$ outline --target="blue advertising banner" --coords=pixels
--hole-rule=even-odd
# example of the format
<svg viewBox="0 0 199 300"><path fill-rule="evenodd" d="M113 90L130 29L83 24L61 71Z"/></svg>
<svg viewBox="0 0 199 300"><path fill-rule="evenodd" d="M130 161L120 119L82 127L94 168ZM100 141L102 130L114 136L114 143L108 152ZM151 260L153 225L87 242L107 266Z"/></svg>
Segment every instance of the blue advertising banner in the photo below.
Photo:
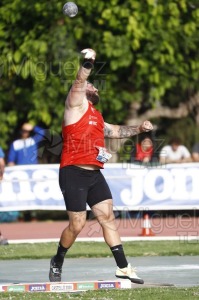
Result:
<svg viewBox="0 0 199 300"><path fill-rule="evenodd" d="M198 186L199 170L199 163L187 163L185 164L174 164L151 167L145 167L141 165L129 164L107 164L102 171L110 187L114 201L114 210L169 210L192 209L199 209L199 190ZM7 167L5 171L4 178L0 184L0 211L40 210L65 210L65 205L62 194L59 187L58 180L59 165L55 164L49 165L31 165Z"/></svg>

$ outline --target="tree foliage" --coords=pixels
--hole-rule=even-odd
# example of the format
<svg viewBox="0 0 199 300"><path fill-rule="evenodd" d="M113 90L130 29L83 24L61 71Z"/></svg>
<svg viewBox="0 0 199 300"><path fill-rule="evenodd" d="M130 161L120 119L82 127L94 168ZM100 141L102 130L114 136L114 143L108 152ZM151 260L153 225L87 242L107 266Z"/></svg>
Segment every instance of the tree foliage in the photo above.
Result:
<svg viewBox="0 0 199 300"><path fill-rule="evenodd" d="M62 7L64 3L59 0L44 1L32 0L27 1L15 0L2 0L0 10L0 93L1 145L6 149L21 123L28 120L60 132L60 126L63 114L65 96L68 88L73 80L81 59L80 52L84 47L93 47L97 53L96 65L92 75L92 79L100 90L102 100L100 106L106 121L114 123L124 123L129 114L130 107L133 102L140 102L140 114L148 109L163 105L173 108L178 107L181 102L185 102L198 91L199 67L199 6L197 0L166 0L149 0L141 1L137 0L121 1L117 0L103 1L92 0L76 1L79 8L79 14L74 18L68 18L62 14Z"/></svg>

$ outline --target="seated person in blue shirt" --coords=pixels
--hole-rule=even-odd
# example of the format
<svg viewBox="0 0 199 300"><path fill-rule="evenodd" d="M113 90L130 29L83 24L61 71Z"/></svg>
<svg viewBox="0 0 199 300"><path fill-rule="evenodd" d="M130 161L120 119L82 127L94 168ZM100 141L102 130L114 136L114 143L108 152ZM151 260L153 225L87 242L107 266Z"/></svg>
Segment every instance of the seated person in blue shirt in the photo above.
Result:
<svg viewBox="0 0 199 300"><path fill-rule="evenodd" d="M8 161L7 159L8 166L19 165L33 164L37 164L38 162L38 145L44 137L44 130L41 128L37 126L33 127L33 125L29 123L24 123L21 128L20 134L21 132L21 138L14 141L11 145L8 154ZM34 133L33 137L30 133Z"/></svg>
<svg viewBox="0 0 199 300"><path fill-rule="evenodd" d="M1 147L0 148L0 180L4 179L3 178L4 169L5 165L4 157L5 157L4 153Z"/></svg>
<svg viewBox="0 0 199 300"><path fill-rule="evenodd" d="M6 211L2 212L1 210L0 215L0 223L12 221L16 221L17 217L18 217L18 213L13 211ZM4 159L5 155L1 147L0 148L0 182L3 178L4 171L5 165L5 161ZM1 234L1 230L0 233L0 245L7 245L8 243L8 242Z"/></svg>

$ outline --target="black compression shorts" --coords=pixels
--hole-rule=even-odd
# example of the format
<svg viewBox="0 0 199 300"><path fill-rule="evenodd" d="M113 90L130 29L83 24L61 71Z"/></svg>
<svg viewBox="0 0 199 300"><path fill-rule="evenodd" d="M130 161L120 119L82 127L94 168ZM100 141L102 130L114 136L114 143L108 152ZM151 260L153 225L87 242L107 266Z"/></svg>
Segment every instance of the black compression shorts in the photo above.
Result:
<svg viewBox="0 0 199 300"><path fill-rule="evenodd" d="M67 211L73 211L77 212L86 210L86 203L91 207L96 204L100 202L109 199L113 199L108 185L105 179L100 170L88 170L75 166L67 166L60 168L59 175L59 183L65 202Z"/></svg>

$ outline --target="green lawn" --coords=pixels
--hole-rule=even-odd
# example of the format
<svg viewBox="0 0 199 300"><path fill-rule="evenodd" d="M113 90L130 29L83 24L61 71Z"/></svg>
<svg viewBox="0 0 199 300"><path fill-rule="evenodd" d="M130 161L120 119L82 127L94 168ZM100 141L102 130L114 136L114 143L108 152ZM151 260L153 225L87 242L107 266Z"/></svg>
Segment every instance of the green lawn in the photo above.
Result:
<svg viewBox="0 0 199 300"><path fill-rule="evenodd" d="M143 286L138 288L123 290L100 290L75 293L30 293L4 292L0 293L0 299L19 300L26 299L33 300L62 299L71 300L75 299L79 300L83 299L92 300L142 300L170 300L175 299L184 300L199 299L199 287L184 288L168 287L159 287L161 288L153 287L151 288ZM157 241L159 242L141 241L143 242L127 242L123 243L126 255L129 256L166 256L177 255L181 256L186 255L199 255L199 251L198 242ZM37 259L50 258L55 252L57 247L56 243L38 243L33 244L13 244L4 246L0 246L0 259ZM67 254L67 257L75 258L86 257L107 257L111 256L110 250L105 243L95 242L76 242Z"/></svg>
<svg viewBox="0 0 199 300"><path fill-rule="evenodd" d="M185 288L167 288L137 288L129 290L102 290L90 291L78 293L42 293L38 292L34 293L28 292L30 293L17 293L13 292L7 293L0 293L0 299L19 300L25 299L32 300L62 299L67 300L71 300L75 299L80 300L125 300L174 300L172 299L180 300L184 300L199 299L199 287Z"/></svg>
<svg viewBox="0 0 199 300"><path fill-rule="evenodd" d="M127 256L171 256L175 255L179 256L188 255L199 255L199 246L197 242L191 242L169 241L143 241L139 242L127 242L123 243L124 249ZM57 243L36 243L34 244L12 244L4 246L0 246L0 260L5 259L37 259L50 258L55 252L57 247ZM67 253L67 257L75 258L82 257L107 257L112 256L109 247L105 243L97 242L76 242Z"/></svg>

